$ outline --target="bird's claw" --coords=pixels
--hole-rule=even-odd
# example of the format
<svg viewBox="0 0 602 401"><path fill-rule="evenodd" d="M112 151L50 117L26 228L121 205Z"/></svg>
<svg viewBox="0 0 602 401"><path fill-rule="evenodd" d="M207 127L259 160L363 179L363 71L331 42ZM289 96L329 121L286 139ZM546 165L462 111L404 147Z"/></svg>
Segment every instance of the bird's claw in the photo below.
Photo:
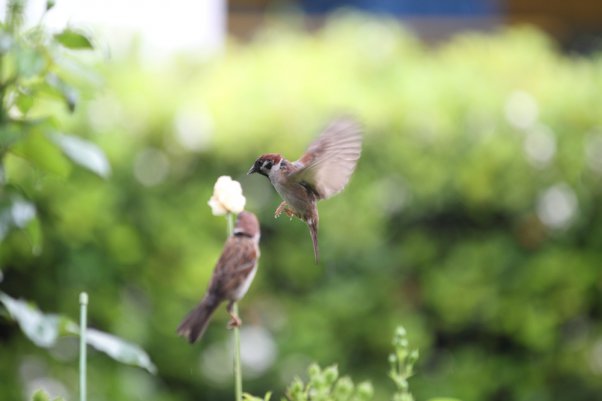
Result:
<svg viewBox="0 0 602 401"><path fill-rule="evenodd" d="M292 219L295 215L293 211L288 207L287 203L283 201L278 207L275 212L274 218L279 218L282 213L286 213L288 217Z"/></svg>
<svg viewBox="0 0 602 401"><path fill-rule="evenodd" d="M283 211L285 211L287 205L286 202L281 202L281 203L276 210L274 216L275 218L279 218Z"/></svg>
<svg viewBox="0 0 602 401"><path fill-rule="evenodd" d="M242 325L242 321L241 320L238 316L232 315L231 314L231 319L228 323L228 328L231 329L240 327Z"/></svg>

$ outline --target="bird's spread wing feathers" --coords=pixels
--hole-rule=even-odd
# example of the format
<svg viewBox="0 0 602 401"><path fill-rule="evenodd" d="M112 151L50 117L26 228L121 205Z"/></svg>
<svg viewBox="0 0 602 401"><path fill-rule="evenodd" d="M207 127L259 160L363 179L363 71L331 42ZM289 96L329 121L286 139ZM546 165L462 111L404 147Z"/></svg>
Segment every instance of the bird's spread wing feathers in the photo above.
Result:
<svg viewBox="0 0 602 401"><path fill-rule="evenodd" d="M355 168L361 153L362 139L362 129L358 122L347 117L334 120L308 148L304 155L294 164L299 168L293 175L295 180L307 183L315 189L321 199L327 199L338 193L344 188Z"/></svg>

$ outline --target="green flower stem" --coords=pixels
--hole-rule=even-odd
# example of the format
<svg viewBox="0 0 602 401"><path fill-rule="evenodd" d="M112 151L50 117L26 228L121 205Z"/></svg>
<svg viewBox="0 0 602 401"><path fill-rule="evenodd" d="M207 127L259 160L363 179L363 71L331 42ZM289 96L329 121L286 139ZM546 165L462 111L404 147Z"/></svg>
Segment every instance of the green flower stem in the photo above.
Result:
<svg viewBox="0 0 602 401"><path fill-rule="evenodd" d="M235 390L235 401L242 401L242 371L241 366L240 343L240 331L238 327L234 327L233 331L234 333L234 368ZM228 213L227 217L228 223L228 236L232 235L234 227L234 217L232 213ZM232 313L238 317L238 303L233 303Z"/></svg>
<svg viewBox="0 0 602 401"><path fill-rule="evenodd" d="M240 343L240 331L238 327L236 327L234 329L234 367L235 387L235 391L236 401L242 401L242 371L241 366ZM233 313L238 317L238 307L237 303L234 303L233 308Z"/></svg>
<svg viewBox="0 0 602 401"><path fill-rule="evenodd" d="M87 319L87 311L88 297L87 293L83 292L79 296L80 306L80 349L79 372L80 394L80 401L86 401L86 341Z"/></svg>
<svg viewBox="0 0 602 401"><path fill-rule="evenodd" d="M227 234L229 238L233 233L234 227L234 216L232 213L228 213L227 216Z"/></svg>

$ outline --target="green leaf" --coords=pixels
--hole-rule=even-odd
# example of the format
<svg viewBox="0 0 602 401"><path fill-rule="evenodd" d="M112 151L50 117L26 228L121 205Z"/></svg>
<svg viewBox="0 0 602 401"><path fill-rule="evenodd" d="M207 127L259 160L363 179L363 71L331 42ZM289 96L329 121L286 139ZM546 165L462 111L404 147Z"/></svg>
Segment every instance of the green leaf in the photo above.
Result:
<svg viewBox="0 0 602 401"><path fill-rule="evenodd" d="M87 343L99 351L103 352L112 358L122 363L140 367L145 369L152 374L156 374L156 368L145 351L137 345L133 344L113 335L92 329L87 329Z"/></svg>
<svg viewBox="0 0 602 401"><path fill-rule="evenodd" d="M63 100L66 104L70 112L73 112L78 101L79 97L77 90L69 85L55 74L48 74L45 82L47 85L46 87L42 86L41 89L47 93L51 95L57 96Z"/></svg>
<svg viewBox="0 0 602 401"><path fill-rule="evenodd" d="M461 401L461 400L456 398L442 397L435 397L437 398L432 398L427 401Z"/></svg>
<svg viewBox="0 0 602 401"><path fill-rule="evenodd" d="M79 335L79 326L66 316L54 314L44 314L34 306L22 300L17 300L0 291L0 301L5 307L12 319L16 320L25 335L38 346L47 348L55 344L59 336L74 335ZM156 369L149 356L142 348L113 335L93 329L87 329L86 338L87 344L104 353L113 359L122 363L140 367L154 374Z"/></svg>
<svg viewBox="0 0 602 401"><path fill-rule="evenodd" d="M82 33L71 29L65 29L60 33L55 35L54 38L62 45L67 48L74 49L94 49L90 39Z"/></svg>
<svg viewBox="0 0 602 401"><path fill-rule="evenodd" d="M15 53L17 69L17 72L20 77L25 79L32 78L39 74L42 71L46 64L45 58L36 49L19 47Z"/></svg>
<svg viewBox="0 0 602 401"><path fill-rule="evenodd" d="M357 388L356 395L354 399L360 401L366 401L372 399L374 392L374 391L373 387L371 383L366 381L359 384Z"/></svg>
<svg viewBox="0 0 602 401"><path fill-rule="evenodd" d="M17 300L0 291L0 301L7 310L12 318L16 320L24 334L36 345L42 347L47 348L55 344L60 334L64 333L66 326L73 323L66 318L55 314L43 314L37 308L22 300Z"/></svg>
<svg viewBox="0 0 602 401"><path fill-rule="evenodd" d="M35 253L39 250L41 239L41 234L36 209L34 204L19 197L2 200L4 201L0 202L0 240L1 242L14 227L25 229L32 243L32 252Z"/></svg>
<svg viewBox="0 0 602 401"><path fill-rule="evenodd" d="M70 171L70 167L69 163L65 157L55 144L48 140L45 135L37 130L35 130L24 137L24 140L17 143L12 147L11 152L18 156L22 157L30 162L39 169L52 173L62 177L66 177Z"/></svg>
<svg viewBox="0 0 602 401"><path fill-rule="evenodd" d="M109 162L101 148L94 144L78 137L62 134L53 134L51 137L54 143L58 145L67 157L77 164L93 172L101 177L106 178L110 175L111 170Z"/></svg>
<svg viewBox="0 0 602 401"><path fill-rule="evenodd" d="M243 401L269 401L271 397L271 392L267 392L263 399L262 398L256 397L248 393L243 393L243 395L242 397Z"/></svg>
<svg viewBox="0 0 602 401"><path fill-rule="evenodd" d="M6 208L2 205L3 206L0 210L0 241L4 241L3 240L8 234L12 228L13 227L12 223L12 219L10 214L10 210Z"/></svg>
<svg viewBox="0 0 602 401"><path fill-rule="evenodd" d="M34 97L28 94L22 93L20 93L17 97L15 103L18 109L24 114L25 114L30 110L34 103Z"/></svg>
<svg viewBox="0 0 602 401"><path fill-rule="evenodd" d="M36 390L32 397L32 401L50 401L50 398L48 394L44 390L40 389L39 389L37 390Z"/></svg>
<svg viewBox="0 0 602 401"><path fill-rule="evenodd" d="M42 232L40 222L38 218L34 216L24 229L26 233L31 245L32 254L36 256L40 254L42 247Z"/></svg>
<svg viewBox="0 0 602 401"><path fill-rule="evenodd" d="M11 214L12 221L14 225L20 228L25 228L31 221L35 219L36 215L36 209L34 204L28 201L21 199L14 199L10 210Z"/></svg>
<svg viewBox="0 0 602 401"><path fill-rule="evenodd" d="M8 52L13 48L14 42L14 38L9 34L5 32L0 32L0 55L4 54Z"/></svg>
<svg viewBox="0 0 602 401"><path fill-rule="evenodd" d="M32 401L49 401L51 400L49 395L44 390L40 389L39 389L37 390L36 390L32 397ZM57 397L57 398L52 399L52 401L63 401L65 400L61 397Z"/></svg>
<svg viewBox="0 0 602 401"><path fill-rule="evenodd" d="M22 137L22 129L19 124L11 123L5 123L0 126L0 150L9 148L15 143Z"/></svg>

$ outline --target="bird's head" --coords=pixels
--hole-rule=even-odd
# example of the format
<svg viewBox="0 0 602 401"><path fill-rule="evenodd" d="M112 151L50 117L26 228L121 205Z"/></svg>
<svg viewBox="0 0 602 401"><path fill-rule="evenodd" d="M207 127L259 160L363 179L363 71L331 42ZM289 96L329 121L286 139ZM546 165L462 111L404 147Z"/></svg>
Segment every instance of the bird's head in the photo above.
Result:
<svg viewBox="0 0 602 401"><path fill-rule="evenodd" d="M233 233L236 236L245 236L258 239L260 235L260 227L259 222L257 218L253 213L246 211L242 211L238 215L235 227Z"/></svg>
<svg viewBox="0 0 602 401"><path fill-rule="evenodd" d="M274 166L279 165L282 160L282 156L278 154L271 153L269 154L265 154L256 159L256 160L251 168L248 172L248 174L258 173L267 177L269 177L270 172Z"/></svg>

